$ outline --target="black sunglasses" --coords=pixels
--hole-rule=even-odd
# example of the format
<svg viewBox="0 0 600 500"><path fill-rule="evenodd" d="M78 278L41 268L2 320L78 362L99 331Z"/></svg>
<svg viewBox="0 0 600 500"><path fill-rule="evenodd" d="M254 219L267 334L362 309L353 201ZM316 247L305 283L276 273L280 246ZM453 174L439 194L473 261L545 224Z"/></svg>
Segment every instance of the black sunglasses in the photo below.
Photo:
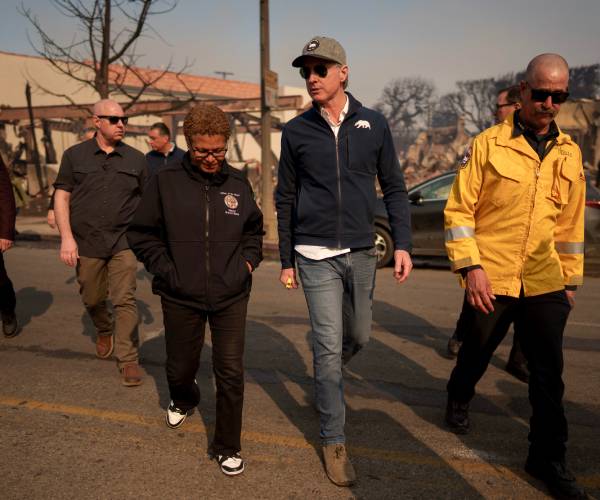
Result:
<svg viewBox="0 0 600 500"><path fill-rule="evenodd" d="M299 69L300 74L303 79L307 80L310 76L313 71L318 77L322 78L326 77L328 73L328 69L326 65L322 64L316 64L312 69L308 67L304 66Z"/></svg>
<svg viewBox="0 0 600 500"><path fill-rule="evenodd" d="M122 121L123 125L127 125L128 121L128 117L124 116L106 115L97 115L98 118L102 119L106 119L108 120L110 124L115 125L120 121L118 120Z"/></svg>
<svg viewBox="0 0 600 500"><path fill-rule="evenodd" d="M567 100L570 95L568 91L551 91L543 89L536 89L532 87L529 83L526 84L530 87L532 100L538 102L545 102L550 96L553 104L561 104L567 101Z"/></svg>

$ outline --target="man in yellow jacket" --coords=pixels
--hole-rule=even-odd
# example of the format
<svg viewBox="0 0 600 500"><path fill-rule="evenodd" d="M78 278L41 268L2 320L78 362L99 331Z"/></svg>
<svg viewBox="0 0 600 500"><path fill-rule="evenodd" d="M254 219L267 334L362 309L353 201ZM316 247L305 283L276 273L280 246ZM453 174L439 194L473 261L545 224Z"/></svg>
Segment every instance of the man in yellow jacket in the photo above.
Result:
<svg viewBox="0 0 600 500"><path fill-rule="evenodd" d="M568 65L560 55L542 53L528 64L525 79L521 84L522 109L515 112L512 118L481 133L461 162L445 211L446 246L453 271L459 273L470 305L470 330L464 341L448 384L447 424L452 431L463 434L469 431L468 406L494 352L506 333L507 327L519 314L523 327L522 346L530 370L529 393L532 410L529 454L525 470L545 482L555 496L584 499L584 494L565 464L567 426L562 403L564 390L563 375L562 336L570 310L574 306L576 288L583 280L585 183L580 150L570 137L559 130L553 119L568 96Z"/></svg>

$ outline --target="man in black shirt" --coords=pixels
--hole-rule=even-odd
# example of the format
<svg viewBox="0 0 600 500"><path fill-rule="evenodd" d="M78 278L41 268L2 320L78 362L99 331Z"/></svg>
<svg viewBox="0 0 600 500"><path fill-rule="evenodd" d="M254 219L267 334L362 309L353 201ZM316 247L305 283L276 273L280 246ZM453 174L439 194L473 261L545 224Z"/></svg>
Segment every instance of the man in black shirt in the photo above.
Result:
<svg viewBox="0 0 600 500"><path fill-rule="evenodd" d="M185 152L170 140L170 130L163 122L157 122L152 125L148 133L148 143L152 149L146 156L149 176L153 175L160 169L172 164L180 164Z"/></svg>
<svg viewBox="0 0 600 500"><path fill-rule="evenodd" d="M128 244L125 233L138 204L147 173L146 161L142 153L122 142L127 120L119 104L111 100L100 100L94 107L94 124L97 130L96 137L69 148L64 153L55 186L55 213L61 237L60 259L66 264L76 268L81 296L97 330L96 353L99 358L108 358L114 349L123 384L127 386L140 385L142 381L138 363L138 317L135 296L137 261ZM115 314L114 322L107 305L109 291Z"/></svg>

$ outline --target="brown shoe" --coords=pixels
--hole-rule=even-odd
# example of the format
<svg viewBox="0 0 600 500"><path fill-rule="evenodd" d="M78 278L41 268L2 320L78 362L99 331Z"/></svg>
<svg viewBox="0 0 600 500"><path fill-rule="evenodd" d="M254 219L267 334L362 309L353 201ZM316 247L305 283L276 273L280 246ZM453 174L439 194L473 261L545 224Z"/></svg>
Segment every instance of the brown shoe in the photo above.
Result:
<svg viewBox="0 0 600 500"><path fill-rule="evenodd" d="M129 387L134 386L138 386L142 384L142 374L138 364L131 363L123 366L120 370L122 378L122 384Z"/></svg>
<svg viewBox="0 0 600 500"><path fill-rule="evenodd" d="M114 346L113 335L97 335L96 344L96 356L101 359L105 359L111 356L113 352Z"/></svg>
<svg viewBox="0 0 600 500"><path fill-rule="evenodd" d="M335 484L339 486L351 486L356 480L356 475L353 467L348 457L345 446L344 444L330 444L322 447L326 473L330 480Z"/></svg>

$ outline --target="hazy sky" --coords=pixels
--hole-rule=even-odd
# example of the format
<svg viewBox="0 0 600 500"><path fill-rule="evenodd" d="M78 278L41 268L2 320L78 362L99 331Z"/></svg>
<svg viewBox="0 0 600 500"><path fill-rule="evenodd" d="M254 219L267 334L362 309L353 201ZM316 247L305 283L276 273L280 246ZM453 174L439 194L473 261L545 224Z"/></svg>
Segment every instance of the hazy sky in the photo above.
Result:
<svg viewBox="0 0 600 500"><path fill-rule="evenodd" d="M395 77L421 76L432 80L440 92L452 90L455 81L496 75L522 69L533 56L542 52L559 52L572 66L600 63L600 0L594 0L360 0L270 0L271 69L279 73L280 84L302 86L303 82L290 62L313 35L324 34L338 39L347 51L350 68L350 91L367 105L375 104L385 84ZM186 59L193 62L191 73L213 76L215 70L232 71L235 79L259 82L259 0L180 0L173 12L152 18L151 23L163 39L151 34L138 45L138 52L145 54L143 65L159 67L172 59L175 67L181 66ZM33 53L27 38L28 23L17 11L20 0L3 0L0 36L0 50L22 53ZM48 0L22 0L24 4L32 9L51 33L57 33L69 42L76 29L73 20L61 16Z"/></svg>

